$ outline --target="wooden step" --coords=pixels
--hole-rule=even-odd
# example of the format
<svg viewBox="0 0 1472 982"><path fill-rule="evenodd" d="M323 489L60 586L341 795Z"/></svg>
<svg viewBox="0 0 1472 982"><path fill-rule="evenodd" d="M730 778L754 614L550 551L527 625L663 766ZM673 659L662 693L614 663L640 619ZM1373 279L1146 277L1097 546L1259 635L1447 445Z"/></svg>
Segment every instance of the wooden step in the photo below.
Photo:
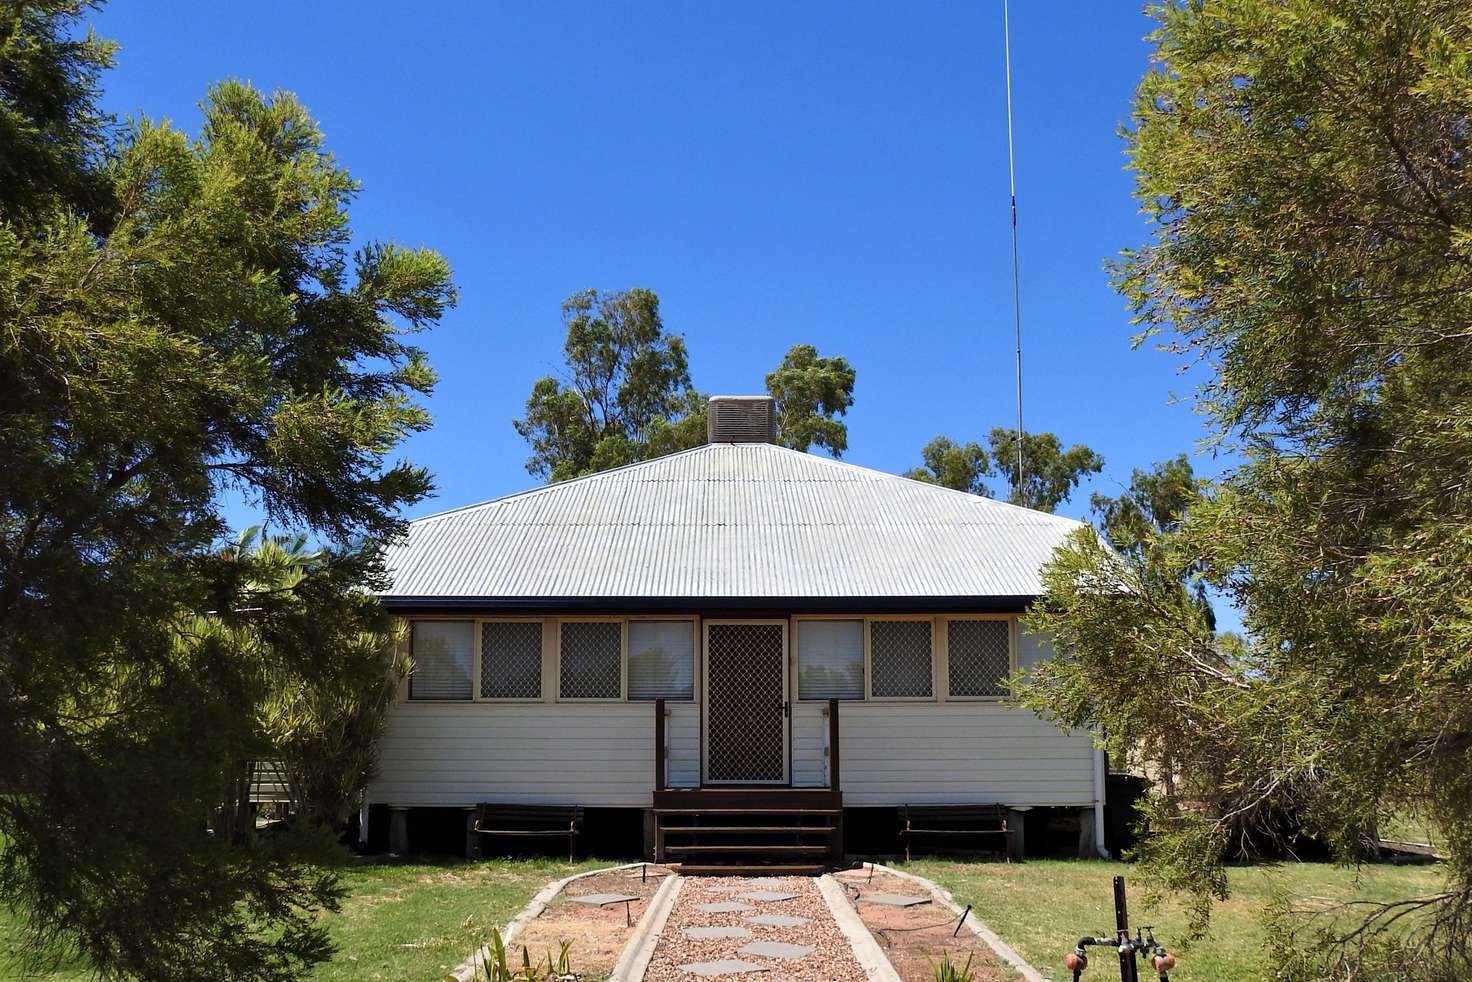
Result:
<svg viewBox="0 0 1472 982"><path fill-rule="evenodd" d="M744 845L722 844L718 845L698 844L666 846L665 852L673 854L710 853L722 853L755 855L778 854L825 854L829 851L827 845Z"/></svg>
<svg viewBox="0 0 1472 982"><path fill-rule="evenodd" d="M818 876L827 871L822 864L760 864L740 862L732 863L684 863L674 864L680 874L690 876L760 876L764 875L779 876L783 875Z"/></svg>
<svg viewBox="0 0 1472 982"><path fill-rule="evenodd" d="M758 788L709 788L705 789L675 789L652 792L651 804L656 810L666 809L739 808L743 809L784 808L836 809L842 807L842 793L823 789Z"/></svg>
<svg viewBox="0 0 1472 982"><path fill-rule="evenodd" d="M761 808L700 807L698 808L656 808L652 810L656 816L673 815L710 815L721 816L748 815L752 816L783 815L837 816L842 813L842 809L808 808L783 808L779 807Z"/></svg>
<svg viewBox="0 0 1472 982"><path fill-rule="evenodd" d="M833 825L811 826L740 826L668 825L661 824L658 829L666 833L703 833L738 834L747 833L770 834L831 834L835 829Z"/></svg>

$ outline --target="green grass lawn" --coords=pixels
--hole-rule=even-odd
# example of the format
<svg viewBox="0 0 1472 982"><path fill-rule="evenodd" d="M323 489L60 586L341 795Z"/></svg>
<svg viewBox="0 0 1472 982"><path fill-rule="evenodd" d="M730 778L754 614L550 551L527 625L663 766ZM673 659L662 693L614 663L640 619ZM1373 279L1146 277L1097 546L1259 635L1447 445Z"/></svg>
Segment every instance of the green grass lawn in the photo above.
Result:
<svg viewBox="0 0 1472 982"><path fill-rule="evenodd" d="M1112 876L1123 874L1132 881L1134 869L1124 864L1102 861L1034 860L1019 864L957 862L921 860L899 867L929 878L951 891L960 903L972 903L981 918L1047 978L1071 979L1061 963L1081 935L1113 934ZM1267 978L1261 912L1281 890L1291 897L1330 897L1344 899L1389 899L1431 892L1442 885L1442 872L1437 866L1369 866L1357 873L1320 862L1230 869L1231 898L1214 909L1210 936L1181 951L1177 944L1187 919L1180 904L1168 901L1155 911L1146 911L1139 899L1143 890L1131 889L1131 924L1155 924L1156 934L1181 961L1172 982L1243 982ZM1117 977L1118 961L1105 949L1097 949L1087 977Z"/></svg>
<svg viewBox="0 0 1472 982"><path fill-rule="evenodd" d="M473 863L353 865L342 869L342 882L349 892L338 914L324 915L340 952L308 977L316 982L344 982L352 980L432 980L440 978L469 955L473 942L463 926L467 916L484 926L503 926L543 884L578 871L610 865L610 861L587 861L576 864L541 859L535 860L501 860ZM0 907L0 979L34 979L49 982L82 982L93 977L87 966L73 959L49 971L28 974L15 962L24 927L19 918Z"/></svg>

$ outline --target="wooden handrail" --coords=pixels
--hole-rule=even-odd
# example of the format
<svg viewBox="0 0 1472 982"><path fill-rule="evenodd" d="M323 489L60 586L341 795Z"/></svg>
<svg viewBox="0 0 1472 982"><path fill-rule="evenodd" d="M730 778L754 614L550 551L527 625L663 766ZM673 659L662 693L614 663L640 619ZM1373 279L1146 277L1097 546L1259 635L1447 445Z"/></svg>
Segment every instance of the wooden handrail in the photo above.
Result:
<svg viewBox="0 0 1472 982"><path fill-rule="evenodd" d="M659 698L654 701L655 723L654 730L655 752L655 774L654 787L656 791L662 791L666 789L666 751L665 728L665 699Z"/></svg>
<svg viewBox="0 0 1472 982"><path fill-rule="evenodd" d="M840 768L839 733L839 700L835 698L829 700L828 715L829 737L829 789L836 791L841 790Z"/></svg>

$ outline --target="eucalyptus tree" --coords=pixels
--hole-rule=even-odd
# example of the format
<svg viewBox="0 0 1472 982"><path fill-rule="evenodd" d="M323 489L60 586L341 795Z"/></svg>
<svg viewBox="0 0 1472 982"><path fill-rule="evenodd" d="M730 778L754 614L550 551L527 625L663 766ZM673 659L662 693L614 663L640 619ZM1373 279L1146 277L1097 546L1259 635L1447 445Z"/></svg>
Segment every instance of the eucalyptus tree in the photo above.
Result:
<svg viewBox="0 0 1472 982"><path fill-rule="evenodd" d="M1018 481L1018 439L1016 429L996 427L988 435L989 450L974 442L959 444L944 436L937 437L921 450L923 466L906 472L906 477L988 497L996 497L998 490L1009 503L1052 513L1068 499L1083 479L1103 469L1103 457L1082 443L1064 448L1058 437L1051 432L1025 433L1022 439L1022 478ZM999 490L988 483L993 478L1003 486Z"/></svg>
<svg viewBox="0 0 1472 982"><path fill-rule="evenodd" d="M665 328L657 294L645 288L616 291L584 290L563 301L562 314L565 331L562 372L535 381L522 417L512 423L532 449L526 468L535 476L557 482L703 445L707 438L707 397L692 385L684 337ZM814 346L800 343L789 350L779 366L764 381L778 408L778 442L803 452L818 445L837 458L847 449L847 426L839 419L852 405L856 372L843 357L821 357Z"/></svg>
<svg viewBox="0 0 1472 982"><path fill-rule="evenodd" d="M1033 625L1053 631L1071 656L1029 676L1023 698L1070 724L1094 726L1117 758L1166 767L1182 781L1151 795L1143 854L1166 884L1191 890L1203 916L1227 888L1220 861L1248 827L1260 837L1281 833L1283 814L1354 863L1387 817L1412 810L1437 826L1448 856L1444 891L1356 909L1351 927L1277 911L1288 944L1277 977L1443 979L1461 976L1472 961L1472 659L1472 483L1472 8L1459 0L1208 0L1154 5L1156 67L1142 80L1128 137L1141 200L1155 238L1119 261L1116 282L1135 307L1145 340L1160 340L1206 373L1195 400L1221 444L1240 451L1242 463L1219 479L1153 549L1118 553L1082 535L1052 563ZM1247 639L1222 639L1176 584L1192 568L1242 610Z"/></svg>

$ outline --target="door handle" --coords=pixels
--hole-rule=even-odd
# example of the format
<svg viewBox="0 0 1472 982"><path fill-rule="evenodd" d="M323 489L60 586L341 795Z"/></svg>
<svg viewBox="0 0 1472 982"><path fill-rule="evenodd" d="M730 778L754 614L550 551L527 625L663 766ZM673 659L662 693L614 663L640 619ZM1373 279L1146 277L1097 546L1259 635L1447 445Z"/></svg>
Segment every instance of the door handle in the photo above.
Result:
<svg viewBox="0 0 1472 982"><path fill-rule="evenodd" d="M782 713L784 717L790 719L790 702L785 700L782 703Z"/></svg>

